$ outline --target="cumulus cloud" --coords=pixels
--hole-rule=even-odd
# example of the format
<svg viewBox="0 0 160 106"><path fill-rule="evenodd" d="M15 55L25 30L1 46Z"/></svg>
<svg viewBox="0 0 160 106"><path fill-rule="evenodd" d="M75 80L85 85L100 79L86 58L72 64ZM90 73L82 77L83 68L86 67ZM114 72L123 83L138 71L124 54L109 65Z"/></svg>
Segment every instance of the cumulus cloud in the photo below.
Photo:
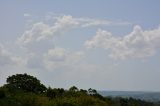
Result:
<svg viewBox="0 0 160 106"><path fill-rule="evenodd" d="M63 48L60 48L56 47L56 48L48 50L48 53L46 54L45 55L46 58L51 61L64 61L68 53L68 51Z"/></svg>
<svg viewBox="0 0 160 106"><path fill-rule="evenodd" d="M84 52L80 51L74 52L72 52L63 48L56 47L56 48L48 50L48 52L42 56L44 56L44 61L45 67L49 70L53 69L67 66L71 66L79 62L84 56Z"/></svg>
<svg viewBox="0 0 160 106"><path fill-rule="evenodd" d="M22 36L19 38L18 39L18 43L25 44L31 43L34 42L38 42L45 39L49 39L50 38L58 35L68 30L73 28L79 24L79 23L75 21L72 17L73 16L65 16L61 17L58 17L56 23L55 21L54 25L50 25L43 22L39 22L32 25L32 28L24 32Z"/></svg>
<svg viewBox="0 0 160 106"><path fill-rule="evenodd" d="M152 56L154 55L159 47L160 43L160 28L155 29L151 30L147 30L145 31L138 25L134 27L132 32L127 35L126 35L122 37L117 37L115 36L111 33L107 31L102 30L98 30L95 36L91 39L85 42L86 47L91 48L98 47L103 48L109 51L110 52L109 56L115 59L119 59L136 58L142 58Z"/></svg>
<svg viewBox="0 0 160 106"><path fill-rule="evenodd" d="M54 37L61 35L66 32L71 30L75 28L81 28L94 26L107 25L116 25L116 23L117 22L113 22L106 20L97 19L89 18L82 18L84 17L77 18L70 16L72 15L67 15L55 16L54 14L53 18L51 15L49 19L52 19L52 22L51 20L48 22L44 21L40 21L32 24L30 28L23 33L22 36L17 39L17 43L24 47L24 48L28 50L28 51L24 53L26 57L25 58L25 63L27 68L30 68L37 69L37 68L50 70L58 67L65 66L70 66L78 63L84 56L84 52L80 51L72 52L70 50L62 48L56 47L55 48L54 43L53 41ZM118 26L120 24L118 23L117 23ZM27 16L27 15L28 14L24 15Z"/></svg>
<svg viewBox="0 0 160 106"><path fill-rule="evenodd" d="M31 28L24 32L22 36L18 38L18 43L25 45L29 44L33 42L38 42L47 39L49 39L55 36L62 34L67 31L75 28L79 28L95 26L104 25L116 25L116 22L112 22L107 20L94 19L90 18L75 18L70 15L64 15L62 16L58 16L57 18L55 15L53 19L57 20L54 23L48 24L42 21L38 22L33 24ZM124 22L119 23L118 21L117 25L127 25L126 22L122 23Z"/></svg>
<svg viewBox="0 0 160 106"><path fill-rule="evenodd" d="M55 48L48 49L48 51L44 53L42 52L38 54L37 53L33 53L26 55L25 59L26 61L26 65L25 63L26 68L33 69L47 70L48 71L56 69L64 69L64 67L70 67L70 68L74 66L79 63L83 58L84 60L85 55L83 51L71 51L71 50L59 47L55 47Z"/></svg>

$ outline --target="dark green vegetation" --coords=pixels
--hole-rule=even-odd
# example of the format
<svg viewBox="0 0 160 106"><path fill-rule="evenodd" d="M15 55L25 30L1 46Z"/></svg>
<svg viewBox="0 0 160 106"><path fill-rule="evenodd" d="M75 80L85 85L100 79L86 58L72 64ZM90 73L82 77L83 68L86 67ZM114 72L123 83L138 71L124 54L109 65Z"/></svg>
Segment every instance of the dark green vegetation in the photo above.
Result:
<svg viewBox="0 0 160 106"><path fill-rule="evenodd" d="M141 101L143 100L138 100L131 98L125 99L127 98L116 98L104 97L97 93L98 92L94 89L89 88L88 90L78 89L78 88L74 86L66 90L62 88L53 88L49 87L47 88L42 84L40 82L37 78L26 74L16 74L18 75L14 75L7 78L7 84L3 85L5 86L0 87L0 106L160 106L160 105L149 102Z"/></svg>

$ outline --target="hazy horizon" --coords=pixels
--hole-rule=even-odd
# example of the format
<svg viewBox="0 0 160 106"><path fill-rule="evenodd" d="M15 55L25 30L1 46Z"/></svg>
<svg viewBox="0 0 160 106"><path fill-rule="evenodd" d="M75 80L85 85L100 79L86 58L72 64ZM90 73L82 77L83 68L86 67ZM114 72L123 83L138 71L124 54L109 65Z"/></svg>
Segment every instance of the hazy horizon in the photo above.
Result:
<svg viewBox="0 0 160 106"><path fill-rule="evenodd" d="M112 0L80 0L82 1L68 0L64 1L60 0L41 0L37 1L29 0L13 1L5 0L0 3L0 61L0 85L5 84L5 81L8 76L18 73L26 73L37 77L45 86L68 88L74 85L80 88L88 89L89 88L93 88L98 90L121 91L156 91L160 92L160 83L159 85L160 77L160 72L159 68L160 64L160 6L160 1L154 0L150 1L142 0L118 0L120 1Z"/></svg>

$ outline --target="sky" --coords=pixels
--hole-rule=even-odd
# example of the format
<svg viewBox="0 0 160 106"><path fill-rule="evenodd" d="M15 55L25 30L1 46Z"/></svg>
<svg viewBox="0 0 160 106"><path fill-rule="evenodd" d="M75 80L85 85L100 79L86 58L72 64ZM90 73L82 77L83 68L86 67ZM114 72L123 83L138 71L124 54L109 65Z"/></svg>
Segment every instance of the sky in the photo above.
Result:
<svg viewBox="0 0 160 106"><path fill-rule="evenodd" d="M99 90L131 91L160 91L159 77L160 73L159 67L160 65L160 20L160 1L156 0L78 0L13 0L1 0L0 7L0 84L1 86L6 83L6 78L11 75L19 73L26 73L37 77L41 82L47 86L65 88L67 89L73 85L84 89L93 88Z"/></svg>

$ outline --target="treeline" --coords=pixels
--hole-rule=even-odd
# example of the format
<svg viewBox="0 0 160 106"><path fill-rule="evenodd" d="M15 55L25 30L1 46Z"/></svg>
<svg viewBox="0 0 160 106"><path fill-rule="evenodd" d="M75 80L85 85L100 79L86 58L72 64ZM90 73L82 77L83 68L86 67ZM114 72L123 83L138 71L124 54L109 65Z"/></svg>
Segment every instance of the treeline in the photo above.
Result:
<svg viewBox="0 0 160 106"><path fill-rule="evenodd" d="M89 88L88 90L80 89L79 89L75 86L73 86L67 90L62 88L54 88L48 87L48 88L42 84L40 82L37 78L26 74L17 74L15 75L9 76L7 79L7 84L6 84L1 87L0 88L0 106L160 106L159 104L151 103L153 102L148 102L131 98L122 98L116 97L118 98L105 97L101 96L95 89Z"/></svg>

